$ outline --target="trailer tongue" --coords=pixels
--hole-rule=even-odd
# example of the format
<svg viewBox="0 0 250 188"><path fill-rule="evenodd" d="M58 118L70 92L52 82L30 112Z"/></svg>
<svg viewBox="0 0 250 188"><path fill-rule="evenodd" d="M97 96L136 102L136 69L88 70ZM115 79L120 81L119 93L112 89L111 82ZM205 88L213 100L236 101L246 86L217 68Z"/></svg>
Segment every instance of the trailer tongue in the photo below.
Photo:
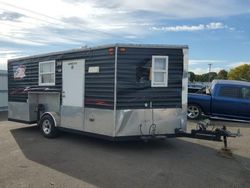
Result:
<svg viewBox="0 0 250 188"><path fill-rule="evenodd" d="M230 137L236 137L241 136L239 128L237 132L238 133L233 133L227 130L226 126L222 126L222 127L210 130L207 129L209 124L210 124L210 120L206 119L206 120L198 122L197 125L197 129L192 129L191 132L187 132L183 130L180 128L176 128L175 130L175 134L173 135L155 135L153 130L150 135L141 135L141 137L140 138L145 141L156 139L165 139L171 137L184 137L197 139L214 141L221 142L223 141L224 147L223 149L226 150L228 149L227 138ZM151 129L154 130L156 126L155 124L152 124L153 128Z"/></svg>
<svg viewBox="0 0 250 188"><path fill-rule="evenodd" d="M227 139L229 137L235 137L240 136L240 130L238 129L237 133L233 133L227 130L226 126L222 126L222 128L217 128L214 130L208 130L207 128L210 122L209 120L204 120L206 121L201 121L197 123L197 129L192 129L190 133L188 133L180 129L175 129L176 137L185 137L199 139L206 140L217 141L219 142L223 141L224 146L224 150L228 148Z"/></svg>

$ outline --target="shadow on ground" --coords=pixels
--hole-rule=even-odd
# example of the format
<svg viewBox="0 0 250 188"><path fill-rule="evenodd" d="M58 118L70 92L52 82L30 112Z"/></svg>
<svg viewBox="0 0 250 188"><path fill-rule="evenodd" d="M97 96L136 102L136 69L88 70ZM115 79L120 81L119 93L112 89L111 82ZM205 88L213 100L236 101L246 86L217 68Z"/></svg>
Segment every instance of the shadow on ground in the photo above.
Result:
<svg viewBox="0 0 250 188"><path fill-rule="evenodd" d="M59 138L53 139L46 139L41 136L37 127L25 127L11 130L12 134L26 158L35 162L89 183L98 187L110 188L111 187L248 187L250 184L250 173L246 165L250 165L250 159L240 157L236 156L232 159L223 158L217 155L217 151L203 146L191 143L178 139L170 139L166 141L151 142L147 143L141 142L122 142L116 143L82 136L68 133L63 133Z"/></svg>

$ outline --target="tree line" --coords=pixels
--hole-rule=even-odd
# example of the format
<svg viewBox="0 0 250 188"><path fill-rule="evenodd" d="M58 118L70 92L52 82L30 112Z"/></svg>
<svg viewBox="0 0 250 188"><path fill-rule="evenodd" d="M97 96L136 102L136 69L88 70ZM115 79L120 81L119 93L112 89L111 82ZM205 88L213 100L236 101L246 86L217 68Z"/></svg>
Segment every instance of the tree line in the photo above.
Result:
<svg viewBox="0 0 250 188"><path fill-rule="evenodd" d="M194 82L208 82L209 80L211 81L215 79L232 80L237 80L246 81L250 82L250 64L244 64L239 66L238 66L228 71L224 70L224 69L219 71L218 73L214 72L207 73L199 75L200 74L196 74L193 72L189 72L189 81Z"/></svg>

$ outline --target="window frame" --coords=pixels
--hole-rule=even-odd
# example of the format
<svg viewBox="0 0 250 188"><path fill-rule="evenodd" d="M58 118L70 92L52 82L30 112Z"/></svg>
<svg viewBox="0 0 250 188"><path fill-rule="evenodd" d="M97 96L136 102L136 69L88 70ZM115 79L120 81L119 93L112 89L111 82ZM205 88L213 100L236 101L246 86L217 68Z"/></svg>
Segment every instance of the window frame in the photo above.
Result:
<svg viewBox="0 0 250 188"><path fill-rule="evenodd" d="M51 60L47 61L39 62L39 73L38 71L39 77L39 86L54 86L55 84L55 60ZM41 76L41 75L45 75L46 74L53 74L54 76L54 80L53 78L54 82L52 83L42 83ZM41 66L44 64L50 64L48 63L53 63L53 72L45 72L41 73Z"/></svg>
<svg viewBox="0 0 250 188"><path fill-rule="evenodd" d="M163 56L157 55L153 55L152 58L152 72L151 83L151 87L168 87L168 68L169 60L169 56ZM157 59L158 58L163 58L167 61L164 62L166 63L165 70L164 69L160 70L155 70L155 59ZM154 79L155 72L156 73L165 73L164 80L164 82L156 82Z"/></svg>

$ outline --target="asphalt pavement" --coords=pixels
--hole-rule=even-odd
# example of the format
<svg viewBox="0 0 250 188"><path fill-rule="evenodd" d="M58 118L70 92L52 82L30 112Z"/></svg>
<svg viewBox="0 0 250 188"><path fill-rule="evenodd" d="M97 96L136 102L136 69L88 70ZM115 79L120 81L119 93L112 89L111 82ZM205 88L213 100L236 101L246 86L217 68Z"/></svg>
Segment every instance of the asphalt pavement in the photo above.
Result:
<svg viewBox="0 0 250 188"><path fill-rule="evenodd" d="M250 124L246 124L222 122L213 122L214 126L228 125L230 130L235 131L240 128L243 136L238 138L233 138L229 140L229 147L231 148L233 155L228 157L222 156L219 151L223 143L185 138L170 138L165 141L143 142L111 142L68 133L62 133L61 136L55 139L46 139L40 134L39 129L35 126L26 125L7 121L5 115L0 115L1 119L0 124L0 188L53 187L92 187L117 188L122 187L126 188L165 187L185 188L190 187L194 188L209 187L227 188L234 187L250 187ZM188 122L189 129L194 126L196 122Z"/></svg>

